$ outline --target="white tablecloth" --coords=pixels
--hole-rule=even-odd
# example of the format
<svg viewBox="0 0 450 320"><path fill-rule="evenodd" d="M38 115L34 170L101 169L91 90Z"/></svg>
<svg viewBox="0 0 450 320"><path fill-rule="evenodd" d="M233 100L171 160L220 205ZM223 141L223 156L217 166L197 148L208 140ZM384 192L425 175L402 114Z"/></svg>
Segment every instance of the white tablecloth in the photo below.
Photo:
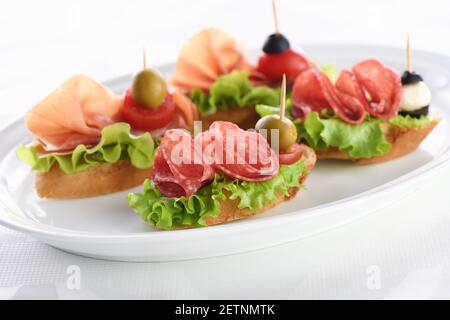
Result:
<svg viewBox="0 0 450 320"><path fill-rule="evenodd" d="M124 263L101 261L71 255L50 247L23 234L0 227L0 298L95 298L236 298L450 298L450 203L447 198L450 187L450 172L424 186L413 195L379 212L315 237L251 253L204 260L166 263ZM80 2L45 1L27 2L28 10L23 10L23 4L2 4L0 10L0 114L2 124L23 112L30 103L73 72L86 72L101 80L135 70L140 62L140 50L145 43L153 64L174 60L182 41L202 27L215 25L237 35L248 47L259 46L272 27L269 1L228 1L137 1L130 4L126 1ZM401 45L407 30L412 33L414 46L450 54L450 43L444 41L450 30L449 2L445 0L415 3L408 1L329 1L317 0L313 2L280 0L281 27L297 42L357 42ZM73 281L74 269L77 275L75 287Z"/></svg>

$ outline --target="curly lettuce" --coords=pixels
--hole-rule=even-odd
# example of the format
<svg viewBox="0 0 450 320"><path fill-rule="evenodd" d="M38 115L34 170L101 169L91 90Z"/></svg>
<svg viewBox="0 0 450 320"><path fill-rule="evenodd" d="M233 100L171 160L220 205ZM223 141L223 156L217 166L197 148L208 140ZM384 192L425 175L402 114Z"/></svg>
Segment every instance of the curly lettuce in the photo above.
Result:
<svg viewBox="0 0 450 320"><path fill-rule="evenodd" d="M205 217L217 217L220 213L220 201L225 199L238 200L238 208L256 211L275 201L278 195L289 196L289 188L301 188L300 177L308 172L303 160L299 161L291 165L282 165L277 176L267 181L261 182L249 182L231 179L217 172L213 181L199 190L193 195L189 197L170 198L162 195L152 181L148 180L144 181L144 191L140 193L129 193L128 198L128 204L145 222L154 224L157 228L166 230L185 227L207 227Z"/></svg>
<svg viewBox="0 0 450 320"><path fill-rule="evenodd" d="M219 110L226 110L231 107L243 108L249 106L253 106L257 104L261 104L276 105L279 100L279 90L263 86L254 86L249 79L249 75L248 71L235 71L222 76L214 82L209 91L209 94L198 88L192 89L190 93L191 100L195 103L200 114L205 115L213 114Z"/></svg>
<svg viewBox="0 0 450 320"><path fill-rule="evenodd" d="M324 65L320 67L320 69L334 84L338 78L338 73L337 73L335 65L331 64L327 64L329 65Z"/></svg>
<svg viewBox="0 0 450 320"><path fill-rule="evenodd" d="M149 168L153 165L154 149L154 142L150 133L145 133L139 136L134 136L131 132L130 124L125 123L117 123L106 127L102 130L101 139L99 143L95 146L90 148L82 144L78 145L71 154L65 155L40 155L35 146L20 146L17 151L18 158L27 163L37 172L47 172L51 169L53 165L59 165L60 169L67 174L79 172L98 165L102 163L115 163L121 160L127 160L131 161L132 165L141 169Z"/></svg>
<svg viewBox="0 0 450 320"><path fill-rule="evenodd" d="M345 152L353 159L368 158L376 156L380 156L390 151L391 145L386 139L380 120L375 119L356 125L349 124L337 118L321 119L318 113L312 112L307 115L305 122L296 121L299 138L307 141L309 145L315 149L324 150L333 147Z"/></svg>
<svg viewBox="0 0 450 320"><path fill-rule="evenodd" d="M334 116L324 116L316 112L312 112L307 115L304 121L290 117L296 125L299 139L305 141L314 149L324 151L330 148L336 148L347 153L353 159L369 158L383 155L390 151L391 145L387 140L383 128L383 124L387 124L401 128L419 128L430 124L437 121L433 118L426 116L415 118L408 116L398 115L386 121L376 118L368 116L363 123L356 125L349 124ZM279 107L275 107L266 105L256 105L256 111L261 117L274 114L279 114ZM286 115L291 115L288 111Z"/></svg>
<svg viewBox="0 0 450 320"><path fill-rule="evenodd" d="M388 120L388 123L394 126L401 128L418 128L432 124L437 122L437 120L431 117L425 115L418 117L420 118L415 118L408 115L405 116L399 115L396 116Z"/></svg>

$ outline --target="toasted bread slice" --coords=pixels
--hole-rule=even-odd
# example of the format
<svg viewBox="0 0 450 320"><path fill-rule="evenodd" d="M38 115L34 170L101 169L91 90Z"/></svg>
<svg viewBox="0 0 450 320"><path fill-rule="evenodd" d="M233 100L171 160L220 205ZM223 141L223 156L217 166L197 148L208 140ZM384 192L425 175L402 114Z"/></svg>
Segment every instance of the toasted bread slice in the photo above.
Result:
<svg viewBox="0 0 450 320"><path fill-rule="evenodd" d="M285 196L280 194L275 201L267 205L263 208L257 211L253 211L246 209L239 209L237 206L240 200L232 200L228 199L220 201L221 209L220 214L216 217L206 217L205 220L208 225L215 225L236 220L247 218L263 212L268 210L276 206L282 202L288 200L292 198L296 195L299 190L298 188L291 188L289 191L289 196ZM314 166L316 162L316 155L314 151L308 146L302 145L305 164L309 173ZM305 181L307 175L303 175L305 176L299 177L301 182Z"/></svg>
<svg viewBox="0 0 450 320"><path fill-rule="evenodd" d="M55 199L69 199L91 197L122 191L139 185L143 183L145 179L150 177L150 169L139 169L133 166L130 161L123 160L113 164L106 163L87 169L83 171L70 174L66 174L60 169L58 165L54 165L48 173L37 173L35 183L37 194L41 197Z"/></svg>
<svg viewBox="0 0 450 320"><path fill-rule="evenodd" d="M234 123L242 129L246 130L255 127L256 123L260 117L256 112L254 107L247 107L243 108L231 108L227 110L220 110L213 114L201 117L202 125L203 130L207 130L213 122L218 121L225 121Z"/></svg>
<svg viewBox="0 0 450 320"><path fill-rule="evenodd" d="M357 164L363 165L379 163L399 158L416 150L421 143L430 133L438 123L437 121L419 128L401 128L387 124L383 128L386 137L389 143L391 143L391 150L387 153L381 156L363 159L350 159L348 154L335 148L324 151L316 151L318 159L328 159L351 160Z"/></svg>

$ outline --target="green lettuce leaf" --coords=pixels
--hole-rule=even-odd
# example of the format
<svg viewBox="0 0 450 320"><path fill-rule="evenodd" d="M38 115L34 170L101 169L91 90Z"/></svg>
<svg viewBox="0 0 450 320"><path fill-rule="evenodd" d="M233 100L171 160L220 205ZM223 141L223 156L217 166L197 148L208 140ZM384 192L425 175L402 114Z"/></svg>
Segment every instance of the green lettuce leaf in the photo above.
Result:
<svg viewBox="0 0 450 320"><path fill-rule="evenodd" d="M320 67L320 70L334 83L335 83L338 77L338 74L334 65L330 64L326 65L324 65Z"/></svg>
<svg viewBox="0 0 450 320"><path fill-rule="evenodd" d="M391 145L386 139L383 129L384 123L402 128L417 128L437 121L427 116L415 119L409 116L403 116L399 115L386 121L377 118L369 117L362 123L357 125L351 125L335 117L329 118L321 118L317 112L312 112L307 115L305 121L295 120L299 138L306 140L309 145L318 150L325 150L331 147L335 147L342 151L347 152L352 159L369 158L376 156L380 156L390 151Z"/></svg>
<svg viewBox="0 0 450 320"><path fill-rule="evenodd" d="M259 87L255 87L250 90L242 99L242 106L254 106L258 104L274 105L278 104L279 100L279 91L268 87L261 86Z"/></svg>
<svg viewBox="0 0 450 320"><path fill-rule="evenodd" d="M209 95L203 91L204 90L197 88L195 88L191 90L190 94L190 98L195 105L196 105L197 109L201 115L212 114L214 114L217 110L216 108L209 104Z"/></svg>
<svg viewBox="0 0 450 320"><path fill-rule="evenodd" d="M406 116L397 115L397 116L390 119L388 121L389 124L402 128L418 128L437 122L437 120L425 115L418 118L414 118L408 115Z"/></svg>
<svg viewBox="0 0 450 320"><path fill-rule="evenodd" d="M195 103L200 114L205 115L213 114L219 110L226 110L231 107L236 107L241 108L258 104L277 105L279 98L279 90L263 86L254 86L249 79L249 75L248 71L235 71L222 76L214 82L210 89L209 94L200 89L196 88L192 89L190 93L191 100Z"/></svg>
<svg viewBox="0 0 450 320"><path fill-rule="evenodd" d="M363 123L356 125L352 125L345 122L333 115L320 114L316 112L309 113L304 121L291 117L289 111L286 115L292 119L296 125L299 139L305 141L312 147L317 150L326 150L332 147L337 148L342 151L347 152L352 159L369 158L383 155L390 151L391 145L386 139L383 129L383 123L403 128L416 128L424 126L437 121L437 120L427 116L423 116L419 118L398 115L386 121L376 118L368 116ZM262 117L274 114L279 114L279 107L275 107L266 105L256 105L256 112Z"/></svg>
<svg viewBox="0 0 450 320"><path fill-rule="evenodd" d="M280 107L278 106L272 106L278 104L278 102L274 104L259 104L255 106L255 109L261 118L262 117L270 115L278 115L280 112ZM288 96L286 100L286 116L292 120L294 119L291 115L292 103L292 99Z"/></svg>
<svg viewBox="0 0 450 320"><path fill-rule="evenodd" d="M341 151L347 152L351 158L355 159L364 158L368 158L385 154L390 150L391 146L387 140L382 129L380 120L374 119L362 123L357 125L351 125L337 118L321 119L318 113L312 112L307 115L304 122L296 120L296 122L299 138L307 141L309 145L315 149L324 150L333 147L337 148Z"/></svg>
<svg viewBox="0 0 450 320"><path fill-rule="evenodd" d="M144 182L144 191L140 193L129 193L128 198L128 203L131 208L140 215L143 220L154 225L160 229L170 229L180 227L206 227L205 217L214 217L220 214L220 201L228 198L234 200L239 199L238 208L253 210L258 210L273 202L278 194L289 195L289 187L301 188L299 177L303 176L307 170L303 160L299 161L291 165L284 165L280 167L279 174L270 180L263 182L248 182L230 179L220 173L216 173L214 180L209 184L199 190L193 195L189 197L169 198L162 195L154 184L149 179Z"/></svg>
<svg viewBox="0 0 450 320"><path fill-rule="evenodd" d="M34 146L20 146L17 151L18 157L23 161L29 164L33 170L40 172L48 172L52 166L57 164L65 174L82 171L102 163L115 163L121 160L130 160L133 166L142 169L148 168L153 165L154 147L154 142L150 133L145 133L139 136L132 135L130 125L125 123L117 123L106 127L102 131L101 140L96 146L89 148L82 144L77 146L71 154L67 155L49 155L43 156L39 154Z"/></svg>

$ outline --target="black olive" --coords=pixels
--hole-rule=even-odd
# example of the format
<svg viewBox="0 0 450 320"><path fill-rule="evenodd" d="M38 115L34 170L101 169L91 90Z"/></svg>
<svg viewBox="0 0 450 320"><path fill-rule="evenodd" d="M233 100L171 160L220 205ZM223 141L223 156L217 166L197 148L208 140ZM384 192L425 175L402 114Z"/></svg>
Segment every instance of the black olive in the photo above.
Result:
<svg viewBox="0 0 450 320"><path fill-rule="evenodd" d="M423 78L418 74L414 72L405 71L401 77L402 85L416 84L417 83L423 81Z"/></svg>
<svg viewBox="0 0 450 320"><path fill-rule="evenodd" d="M408 116L408 115L414 118L420 118L421 116L425 116L429 114L429 106L426 106L422 108L417 110L409 111L405 111L403 110L398 113L403 116Z"/></svg>
<svg viewBox="0 0 450 320"><path fill-rule="evenodd" d="M290 49L290 44L288 40L284 35L280 34L273 34L269 36L264 44L263 49L264 52L270 54L279 54L285 52Z"/></svg>

